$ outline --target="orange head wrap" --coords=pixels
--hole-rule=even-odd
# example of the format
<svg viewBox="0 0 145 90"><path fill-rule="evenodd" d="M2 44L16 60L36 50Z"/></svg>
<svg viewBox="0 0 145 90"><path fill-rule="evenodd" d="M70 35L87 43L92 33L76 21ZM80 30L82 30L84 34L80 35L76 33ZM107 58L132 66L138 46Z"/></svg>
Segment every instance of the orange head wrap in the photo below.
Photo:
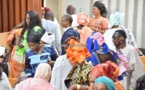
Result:
<svg viewBox="0 0 145 90"><path fill-rule="evenodd" d="M82 44L73 39L70 39L68 49L66 51L67 59L68 59L73 63L78 62L79 63L83 62L86 58L91 56L88 52L88 51L84 44Z"/></svg>

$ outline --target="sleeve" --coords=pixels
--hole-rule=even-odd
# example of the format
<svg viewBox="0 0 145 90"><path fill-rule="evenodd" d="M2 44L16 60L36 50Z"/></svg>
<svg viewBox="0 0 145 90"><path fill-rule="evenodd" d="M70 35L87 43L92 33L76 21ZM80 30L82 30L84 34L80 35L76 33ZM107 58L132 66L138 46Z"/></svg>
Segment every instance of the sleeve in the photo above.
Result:
<svg viewBox="0 0 145 90"><path fill-rule="evenodd" d="M29 52L26 52L25 57L25 69L24 70L26 74L30 74L33 75L32 70L32 68L30 64L30 59L28 58L29 56Z"/></svg>
<svg viewBox="0 0 145 90"><path fill-rule="evenodd" d="M50 55L52 61L56 61L56 60L58 56L54 48L52 47L54 46L48 46L46 49L47 52L51 54Z"/></svg>
<svg viewBox="0 0 145 90"><path fill-rule="evenodd" d="M136 84L135 82L136 82L138 78L142 76L144 73L144 68L143 63L142 63L138 54L135 48L133 48L131 52L130 50L130 60L131 60L129 64L130 65L131 73L131 78L130 76L131 80L130 79L131 83L130 81L130 87L133 87L134 88Z"/></svg>
<svg viewBox="0 0 145 90"><path fill-rule="evenodd" d="M101 26L102 24L102 26L101 30L106 31L108 28L108 19L106 18L105 17L102 21Z"/></svg>
<svg viewBox="0 0 145 90"><path fill-rule="evenodd" d="M0 82L1 85L0 86L2 85L3 87L2 88L3 90L12 90L12 87L11 87L10 83L6 75L4 72L2 72L2 80ZM1 88L1 87L0 87Z"/></svg>

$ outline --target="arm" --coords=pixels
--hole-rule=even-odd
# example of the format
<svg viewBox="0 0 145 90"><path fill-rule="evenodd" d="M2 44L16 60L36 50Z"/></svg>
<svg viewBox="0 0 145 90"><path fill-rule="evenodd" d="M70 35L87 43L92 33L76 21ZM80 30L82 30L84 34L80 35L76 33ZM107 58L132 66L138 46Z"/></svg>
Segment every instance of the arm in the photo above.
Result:
<svg viewBox="0 0 145 90"><path fill-rule="evenodd" d="M30 64L30 59L27 57L29 57L29 53L27 52L26 51L25 60L25 69L24 70L26 74L30 74L33 75L32 72L32 68Z"/></svg>
<svg viewBox="0 0 145 90"><path fill-rule="evenodd" d="M89 87L87 85L83 85L75 84L73 85L71 85L68 90L89 90Z"/></svg>

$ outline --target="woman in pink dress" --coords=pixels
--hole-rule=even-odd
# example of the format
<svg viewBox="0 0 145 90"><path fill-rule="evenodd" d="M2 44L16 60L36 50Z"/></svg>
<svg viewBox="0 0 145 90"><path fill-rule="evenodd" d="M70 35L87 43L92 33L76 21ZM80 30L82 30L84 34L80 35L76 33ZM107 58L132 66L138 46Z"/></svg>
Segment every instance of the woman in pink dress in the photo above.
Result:
<svg viewBox="0 0 145 90"><path fill-rule="evenodd" d="M54 86L53 85L49 83L49 81L51 74L51 68L49 64L45 63L40 63L42 64L39 64L36 70L36 72L34 78L29 78L25 80L20 82L20 83L16 85L15 90L56 90Z"/></svg>
<svg viewBox="0 0 145 90"><path fill-rule="evenodd" d="M77 17L77 21L79 25L79 26L74 27L74 29L78 31L80 35L80 41L82 44L86 44L86 42L87 38L91 35L93 31L87 26L89 22L89 18L88 15L82 12L83 13L79 13Z"/></svg>

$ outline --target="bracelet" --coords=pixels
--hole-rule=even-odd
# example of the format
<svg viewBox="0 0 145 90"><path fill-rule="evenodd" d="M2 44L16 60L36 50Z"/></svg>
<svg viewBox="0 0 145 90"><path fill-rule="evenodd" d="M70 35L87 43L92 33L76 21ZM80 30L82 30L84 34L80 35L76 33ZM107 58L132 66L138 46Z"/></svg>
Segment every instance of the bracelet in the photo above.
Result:
<svg viewBox="0 0 145 90"><path fill-rule="evenodd" d="M77 90L80 90L80 85L77 85Z"/></svg>

